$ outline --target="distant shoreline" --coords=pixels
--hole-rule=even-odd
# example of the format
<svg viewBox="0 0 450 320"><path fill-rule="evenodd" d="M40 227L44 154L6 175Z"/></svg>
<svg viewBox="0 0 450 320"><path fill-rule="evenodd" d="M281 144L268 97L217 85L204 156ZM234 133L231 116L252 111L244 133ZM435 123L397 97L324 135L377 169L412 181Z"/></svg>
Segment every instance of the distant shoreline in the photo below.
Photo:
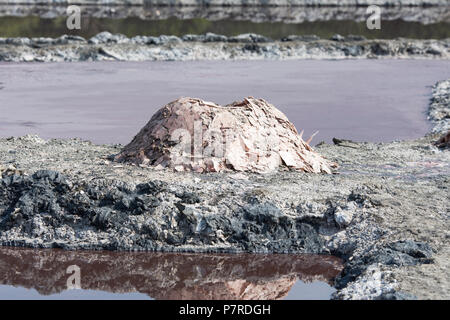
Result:
<svg viewBox="0 0 450 320"><path fill-rule="evenodd" d="M7 62L51 62L102 61L106 60L117 61L183 61L206 60L257 60L266 59L275 60L298 59L371 59L385 58L408 59L450 59L449 39L437 40L418 40L401 38L393 40L368 40L363 37L350 35L345 37L337 34L328 40L322 40L316 36L299 36L293 35L279 40L275 40L256 34L242 34L234 37L230 37L209 33L202 35L186 35L182 37L162 35L158 37L146 36L137 36L129 38L121 34L112 34L108 32L102 32L87 40L78 36L64 35L58 38L0 38L0 61Z"/></svg>
<svg viewBox="0 0 450 320"><path fill-rule="evenodd" d="M190 0L111 0L106 3L101 0L76 0L72 1L66 0L0 0L0 4L7 4L14 5L19 4L42 5L54 4L55 5L93 5L112 6L116 5L139 6L205 6L228 7L232 6L251 7L293 7L298 6L319 7L347 7L345 6L366 7L372 5L377 5L383 7L402 7L400 6L413 7L448 6L447 0L268 0Z"/></svg>

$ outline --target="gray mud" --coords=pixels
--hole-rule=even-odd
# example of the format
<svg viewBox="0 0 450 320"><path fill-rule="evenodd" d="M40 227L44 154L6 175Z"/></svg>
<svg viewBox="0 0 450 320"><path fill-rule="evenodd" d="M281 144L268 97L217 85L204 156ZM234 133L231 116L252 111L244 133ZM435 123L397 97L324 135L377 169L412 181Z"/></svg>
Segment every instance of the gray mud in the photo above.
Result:
<svg viewBox="0 0 450 320"><path fill-rule="evenodd" d="M209 33L202 35L185 35L181 38L176 36L137 36L129 38L121 34L112 34L108 32L102 32L87 40L79 36L71 36L65 35L58 38L0 38L0 61L11 62L27 62L98 61L110 60L123 61L143 61L147 60L176 61L209 60L259 60L263 59L276 60L299 59L359 59L363 58L434 59L450 59L450 39L436 40L418 40L400 38L393 40L368 40L361 36L348 36L334 35L330 40L322 40L316 36L289 36L279 40L275 40L256 34L246 34L230 37Z"/></svg>

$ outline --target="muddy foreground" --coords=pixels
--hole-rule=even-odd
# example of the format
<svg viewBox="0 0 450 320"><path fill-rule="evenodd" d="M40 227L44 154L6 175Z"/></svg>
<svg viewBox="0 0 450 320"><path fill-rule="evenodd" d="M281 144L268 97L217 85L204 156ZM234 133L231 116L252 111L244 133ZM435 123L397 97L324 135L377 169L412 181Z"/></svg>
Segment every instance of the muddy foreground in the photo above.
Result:
<svg viewBox="0 0 450 320"><path fill-rule="evenodd" d="M55 139L46 141L36 136L0 139L0 160L2 179L0 183L0 244L10 246L74 249L212 252L303 253L332 254L345 260L344 270L334 283L338 290L333 297L339 299L446 299L450 298L449 259L449 218L448 195L450 164L450 151L439 149L432 143L442 134L438 132L417 140L377 144L334 139L335 145L321 143L314 150L341 166L335 175L308 174L283 171L271 174L223 173L202 174L180 173L112 162L110 158L121 150L121 145L98 145L76 139L65 140ZM434 91L429 115L437 128L448 128L448 82L442 82Z"/></svg>
<svg viewBox="0 0 450 320"><path fill-rule="evenodd" d="M1 185L1 209L0 240L3 245L74 249L85 249L237 252L241 251L262 252L326 253L339 256L346 261L346 267L334 285L339 289L335 297L344 299L379 298L449 298L448 257L448 196L450 152L434 148L429 137L414 141L380 144L343 142L338 145L322 145L316 148L322 154L341 164L340 173L335 175L319 175L284 172L270 175L177 173L112 163L106 158L120 150L120 146L100 146L77 140L41 140L34 136L0 140L2 166L13 165L21 171L4 170Z"/></svg>

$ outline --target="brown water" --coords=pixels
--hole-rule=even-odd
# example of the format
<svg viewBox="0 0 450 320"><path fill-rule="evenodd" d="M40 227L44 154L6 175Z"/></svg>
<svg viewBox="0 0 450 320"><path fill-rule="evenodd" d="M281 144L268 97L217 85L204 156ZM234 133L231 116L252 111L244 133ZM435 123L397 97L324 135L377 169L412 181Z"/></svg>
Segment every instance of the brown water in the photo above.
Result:
<svg viewBox="0 0 450 320"><path fill-rule="evenodd" d="M399 37L422 39L444 39L450 37L450 23L444 21L428 24L397 19L392 21L383 20L381 30L369 30L366 25L365 18L361 21L345 20L305 21L299 23L239 21L228 19L213 21L201 18L185 19L170 18L161 20L143 20L137 17L130 17L119 19L88 17L83 17L80 30L68 30L66 24L66 17L58 17L50 19L33 16L25 17L0 17L0 37L58 37L63 34L69 34L78 35L89 38L102 31L108 31L112 33L121 33L131 37L138 35L147 35L158 36L163 34L181 36L188 34L203 34L211 32L228 36L233 36L244 33L257 33L275 39L280 39L292 34L303 35L314 34L324 39L328 39L336 33L344 35L353 34L361 35L371 39L391 39Z"/></svg>
<svg viewBox="0 0 450 320"><path fill-rule="evenodd" d="M430 86L438 80L450 77L450 62L441 60L348 60L342 61L304 60L300 61L213 61L191 62L121 62L22 64L0 64L0 137L8 137L34 133L46 138L78 137L100 143L127 143L161 106L181 96L197 97L223 104L249 96L264 98L282 110L300 131L304 128L306 137L319 130L313 142L328 141L335 137L366 141L387 141L420 137L429 131L430 125L426 118L426 111L430 96Z"/></svg>
<svg viewBox="0 0 450 320"><path fill-rule="evenodd" d="M87 251L41 250L0 247L0 299L163 299L167 300L178 299L210 300L214 299L245 300L259 299L263 300L284 299L329 299L334 290L330 285L342 269L342 262L337 258L329 256L311 255L217 254L133 253L125 252ZM68 266L79 266L81 290L68 289L67 280L73 273L67 273Z"/></svg>

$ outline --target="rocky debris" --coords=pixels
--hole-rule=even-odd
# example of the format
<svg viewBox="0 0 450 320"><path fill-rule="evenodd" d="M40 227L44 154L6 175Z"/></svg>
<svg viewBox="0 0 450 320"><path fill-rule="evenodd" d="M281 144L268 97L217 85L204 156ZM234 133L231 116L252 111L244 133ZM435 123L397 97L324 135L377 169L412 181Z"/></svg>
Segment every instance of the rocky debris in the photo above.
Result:
<svg viewBox="0 0 450 320"><path fill-rule="evenodd" d="M447 80L439 81L432 88L432 95L431 102L429 106L428 114L428 118L433 122L434 126L432 130L433 133L439 133L444 134L450 131L450 79Z"/></svg>
<svg viewBox="0 0 450 320"><path fill-rule="evenodd" d="M330 39L330 40L339 42L343 42L345 39L344 37L338 34L333 35Z"/></svg>
<svg viewBox="0 0 450 320"><path fill-rule="evenodd" d="M351 148L358 148L360 147L360 143L355 142L351 140L346 139L334 138L332 140L334 144L339 146Z"/></svg>
<svg viewBox="0 0 450 320"><path fill-rule="evenodd" d="M46 295L58 293L67 289L66 281L67 277L66 269L68 265L78 265L82 271L81 287L86 290L98 290L117 293L140 292L157 299L261 299L265 300L283 298L298 279L306 283L321 281L331 284L343 266L338 258L322 255L210 254L190 254L111 252L47 250L38 250L0 247L0 284L17 286L36 289L40 294Z"/></svg>
<svg viewBox="0 0 450 320"><path fill-rule="evenodd" d="M227 42L229 38L225 36L212 33L206 33L205 35L201 35L189 34L185 35L181 38L183 41L190 42Z"/></svg>
<svg viewBox="0 0 450 320"><path fill-rule="evenodd" d="M130 41L130 39L124 35L122 34L112 34L109 32L104 31L100 33L89 39L88 43L92 44L119 43L126 43Z"/></svg>
<svg viewBox="0 0 450 320"><path fill-rule="evenodd" d="M265 43L272 42L274 41L269 38L264 36L251 33L246 33L248 34L242 34L237 36L231 37L228 38L228 42L245 43Z"/></svg>
<svg viewBox="0 0 450 320"><path fill-rule="evenodd" d="M435 142L435 145L439 148L450 148L450 131L446 133L448 134L444 134L439 140Z"/></svg>
<svg viewBox="0 0 450 320"><path fill-rule="evenodd" d="M228 37L224 35L209 33L199 35L191 34L187 34L180 37L171 35L149 36L136 36L129 38L122 34L112 34L107 31L103 31L87 40L80 36L68 35L64 35L56 39L43 37L35 38L0 38L0 44L18 45L19 46L23 45L38 48L45 46L72 44L81 43L87 43L92 45L105 44L127 44L150 45L158 45L174 44L184 42L199 42L204 43L217 42L240 43L270 43L275 41L265 36L252 33L241 34L236 36L232 36ZM281 39L281 41L303 41L307 42L321 40L317 35L291 35ZM335 35L329 40L338 41L359 41L368 40L361 36L349 35L346 37L339 35Z"/></svg>
<svg viewBox="0 0 450 320"><path fill-rule="evenodd" d="M419 263L430 263L432 262L431 258L433 254L432 250L428 244L426 243L410 240L403 241L398 241L391 243L388 247L389 253L393 250L399 252L398 256L394 258L389 258L390 263L402 264L415 265ZM401 261L407 261L405 262L395 262L400 260ZM403 259L399 259L399 257L404 257Z"/></svg>
<svg viewBox="0 0 450 320"><path fill-rule="evenodd" d="M312 36L289 36L277 41L255 34L246 34L233 37L229 37L209 33L205 35L187 35L180 37L163 35L158 37L146 36L137 36L130 38L120 34L114 35L108 32L102 32L87 41L80 37L66 35L55 39L49 38L0 38L0 61L21 62L93 61L112 60L135 61L153 60L172 61L200 60L275 59L279 60L288 59L336 59L359 58L429 58L450 59L450 39L436 40L416 40L399 38L394 40L367 40L353 36L344 37L340 36L339 41L317 39Z"/></svg>
<svg viewBox="0 0 450 320"><path fill-rule="evenodd" d="M339 207L335 209L334 216L335 220L338 225L342 228L349 226L353 218L353 216L358 205L354 202L350 202L343 208Z"/></svg>
<svg viewBox="0 0 450 320"><path fill-rule="evenodd" d="M164 20L174 17L181 20L201 18L213 21L223 20L248 21L257 23L268 22L298 23L337 20L364 22L367 18L366 7L341 6L327 7L308 6L304 7L280 6L261 7L255 6L228 6L224 7L210 6L165 6L161 7L133 6L106 6L92 4L79 7L84 15L88 17L118 19L133 17L146 20ZM424 7L400 7L391 6L383 8L383 21L401 20L411 22L418 22L422 24L429 24L449 21L449 16L447 11L438 6ZM0 5L0 16L15 16L19 17L38 16L48 19L52 19L66 15L66 5L48 5L44 4L34 5Z"/></svg>
<svg viewBox="0 0 450 320"><path fill-rule="evenodd" d="M367 249L357 257L353 256L353 259L347 263L343 271L337 278L335 282L336 288L341 289L334 294L335 299L365 299L394 300L413 299L416 297L395 290L395 279L392 279L391 272L385 267L390 266L400 267L403 266L412 266L420 264L428 264L433 263L432 256L433 252L429 245L425 243L412 240L404 240L391 243L384 246L374 246Z"/></svg>
<svg viewBox="0 0 450 320"><path fill-rule="evenodd" d="M115 161L170 168L178 171L213 172L230 171L271 172L281 167L287 169L315 173L330 173L336 165L317 154L301 137L294 126L282 112L264 100L248 97L242 101L223 106L193 98L180 98L161 108L122 151L115 157Z"/></svg>
<svg viewBox="0 0 450 320"><path fill-rule="evenodd" d="M343 36L339 34L334 34L330 39L331 41L342 42L354 42L363 41L367 41L367 38L363 37L365 36L358 35L354 35L350 34L346 36Z"/></svg>
<svg viewBox="0 0 450 320"><path fill-rule="evenodd" d="M303 41L307 42L312 41L317 41L321 38L316 35L290 35L286 37L284 37L280 40L285 42L288 41Z"/></svg>
<svg viewBox="0 0 450 320"><path fill-rule="evenodd" d="M23 172L14 167L15 166L10 165L6 167L3 167L0 163L0 178L7 177L5 176L21 175Z"/></svg>
<svg viewBox="0 0 450 320"><path fill-rule="evenodd" d="M374 264L360 270L358 270L358 275L352 279L352 281L347 282L346 285L333 294L333 299L342 300L398 300L397 295L402 294L395 291L395 280L392 279L390 272L386 272L382 270L382 266ZM353 271L354 266L353 266L348 268Z"/></svg>
<svg viewBox="0 0 450 320"><path fill-rule="evenodd" d="M286 216L276 204L251 197L240 204L236 203L227 208L222 205L210 205L206 209L204 199L200 198L198 193L190 191L182 185L178 186L155 180L133 186L119 181L96 180L89 183L82 181L74 181L58 172L49 170L39 170L31 176L16 175L3 178L0 182L0 245L43 248L127 250L140 251L204 251L229 252L270 252L323 253L323 240L313 226L293 216Z"/></svg>
<svg viewBox="0 0 450 320"><path fill-rule="evenodd" d="M80 36L70 35L62 35L61 37L55 38L42 37L32 38L27 38L23 37L17 38L0 38L0 45L8 45L25 46L29 46L33 48L40 48L45 46L54 45L62 45L82 43L88 43L84 38Z"/></svg>

